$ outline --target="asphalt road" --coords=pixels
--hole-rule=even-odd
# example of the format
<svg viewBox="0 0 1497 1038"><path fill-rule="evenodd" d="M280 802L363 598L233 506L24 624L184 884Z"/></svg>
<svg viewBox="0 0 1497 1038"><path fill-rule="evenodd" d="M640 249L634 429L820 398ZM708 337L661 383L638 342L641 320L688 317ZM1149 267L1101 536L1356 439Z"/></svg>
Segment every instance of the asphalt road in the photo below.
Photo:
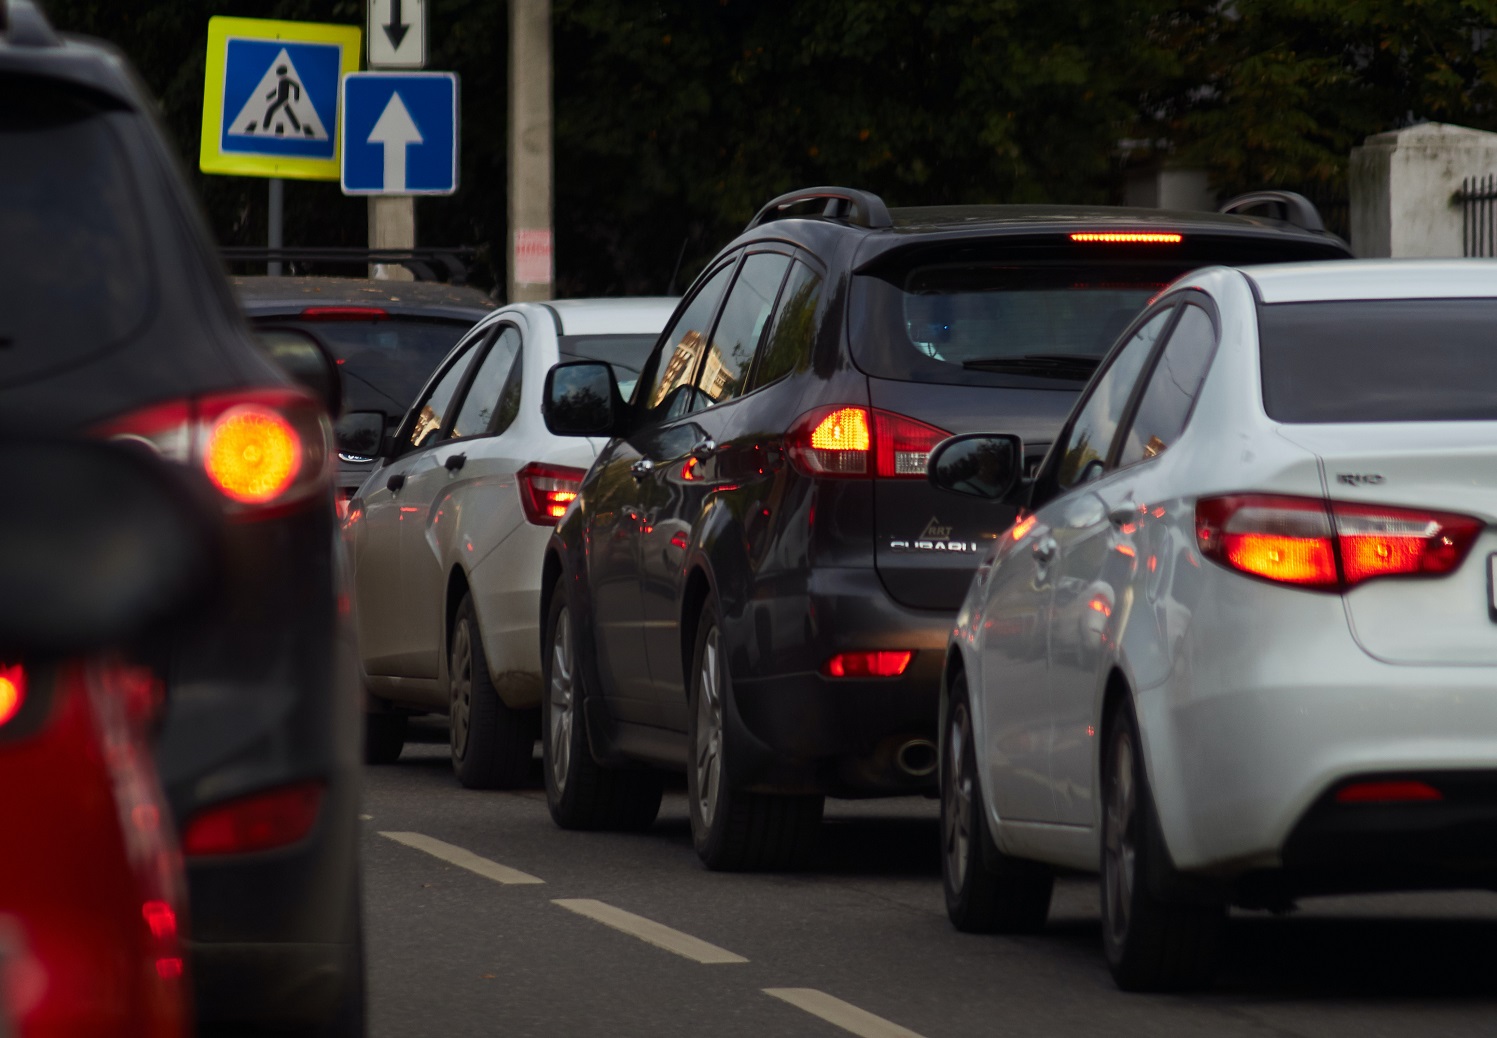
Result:
<svg viewBox="0 0 1497 1038"><path fill-rule="evenodd" d="M946 922L939 875L937 803L926 800L829 802L817 868L794 875L711 874L700 867L691 846L684 792L673 790L651 832L635 835L563 832L549 820L536 761L535 788L513 794L461 790L447 761L444 729L427 728L395 766L367 770L363 836L371 1025L373 1038L532 1036L906 1036L1341 1036L1492 1036L1497 1030L1497 894L1428 894L1310 901L1292 915L1234 914L1225 967L1214 990L1190 997L1125 995L1114 989L1101 957L1095 883L1081 876L1060 881L1046 932L1022 938L959 935Z"/></svg>

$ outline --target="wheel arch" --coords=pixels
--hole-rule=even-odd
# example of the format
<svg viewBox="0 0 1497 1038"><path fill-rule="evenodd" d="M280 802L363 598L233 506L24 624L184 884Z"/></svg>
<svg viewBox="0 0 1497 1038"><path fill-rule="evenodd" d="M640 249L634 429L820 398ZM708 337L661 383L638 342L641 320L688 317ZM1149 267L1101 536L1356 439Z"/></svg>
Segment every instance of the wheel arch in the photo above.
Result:
<svg viewBox="0 0 1497 1038"><path fill-rule="evenodd" d="M690 677L697 635L702 613L702 608L709 595L715 594L715 585L705 565L699 562L692 566L684 585L678 629L680 633L679 646L683 679L683 693L689 697Z"/></svg>

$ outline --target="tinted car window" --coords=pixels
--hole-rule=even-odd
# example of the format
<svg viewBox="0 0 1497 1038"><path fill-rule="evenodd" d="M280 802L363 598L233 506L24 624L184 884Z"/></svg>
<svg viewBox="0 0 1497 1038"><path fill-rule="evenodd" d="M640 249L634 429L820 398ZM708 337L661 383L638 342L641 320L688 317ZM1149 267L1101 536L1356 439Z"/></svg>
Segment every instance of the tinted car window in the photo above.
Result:
<svg viewBox="0 0 1497 1038"><path fill-rule="evenodd" d="M761 348L759 358L751 377L751 389L768 384L795 370L802 369L809 363L816 330L816 313L820 300L823 281L820 275L802 262L796 260L782 291L779 306L768 337Z"/></svg>
<svg viewBox="0 0 1497 1038"><path fill-rule="evenodd" d="M1215 350L1216 332L1210 316L1198 306L1186 305L1151 374L1131 426L1122 443L1118 465L1126 465L1157 456L1174 443L1185 427Z"/></svg>
<svg viewBox="0 0 1497 1038"><path fill-rule="evenodd" d="M1099 474L1136 382L1172 312L1166 309L1157 314L1133 335L1113 357L1111 364L1098 375L1087 398L1072 427L1059 463L1057 482L1060 488L1067 489Z"/></svg>
<svg viewBox="0 0 1497 1038"><path fill-rule="evenodd" d="M697 386L708 402L717 403L734 398L739 394L790 262L789 257L771 253L755 253L746 258L727 298L697 379Z"/></svg>
<svg viewBox="0 0 1497 1038"><path fill-rule="evenodd" d="M1272 419L1288 423L1324 423L1497 420L1497 300L1442 299L1277 304L1259 307L1259 330L1265 410Z"/></svg>
<svg viewBox="0 0 1497 1038"><path fill-rule="evenodd" d="M309 321L257 316L256 322L306 330L325 343L337 359L344 382L346 411L381 410L392 413L405 410L431 374L472 325L455 321L406 319Z"/></svg>
<svg viewBox="0 0 1497 1038"><path fill-rule="evenodd" d="M503 325L478 367L451 429L450 439L481 435L489 431L499 405L501 394L513 367L521 342L520 332L511 325Z"/></svg>
<svg viewBox="0 0 1497 1038"><path fill-rule="evenodd" d="M728 264L714 273L698 292L665 336L661 350L654 355L641 383L642 395L637 394L636 401L654 418L683 415L696 408L689 391L695 375L697 362L704 351L710 322L734 265Z"/></svg>
<svg viewBox="0 0 1497 1038"><path fill-rule="evenodd" d="M460 387L474 352L474 346L483 340L475 337L459 354L442 376L422 403L407 434L407 448L417 448L430 445L436 441L447 418L453 397Z"/></svg>
<svg viewBox="0 0 1497 1038"><path fill-rule="evenodd" d="M145 210L129 174L130 166L104 112L29 80L0 79L0 280L0 384L81 360L125 340L143 324L154 302L151 256L141 219Z"/></svg>
<svg viewBox="0 0 1497 1038"><path fill-rule="evenodd" d="M657 339L656 335L615 334L609 335L564 336L559 339L559 353L563 359L586 359L601 360L609 363L618 382L621 396L629 400L643 367Z"/></svg>

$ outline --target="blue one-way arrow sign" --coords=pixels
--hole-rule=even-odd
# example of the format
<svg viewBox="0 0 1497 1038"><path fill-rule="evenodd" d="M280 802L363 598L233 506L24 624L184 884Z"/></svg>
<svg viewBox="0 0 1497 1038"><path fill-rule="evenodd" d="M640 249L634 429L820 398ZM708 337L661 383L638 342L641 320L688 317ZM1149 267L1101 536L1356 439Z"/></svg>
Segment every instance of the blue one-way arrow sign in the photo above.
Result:
<svg viewBox="0 0 1497 1038"><path fill-rule="evenodd" d="M454 73L398 73L370 72L343 76L343 134L341 184L344 194L451 194L456 190L458 177L458 80Z"/></svg>

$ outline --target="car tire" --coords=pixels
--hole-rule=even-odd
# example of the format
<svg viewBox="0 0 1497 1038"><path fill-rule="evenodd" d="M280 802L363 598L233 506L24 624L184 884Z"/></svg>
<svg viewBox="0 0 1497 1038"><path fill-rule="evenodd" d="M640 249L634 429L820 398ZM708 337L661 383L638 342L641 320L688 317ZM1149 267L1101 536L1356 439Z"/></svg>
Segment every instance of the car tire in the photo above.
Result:
<svg viewBox="0 0 1497 1038"><path fill-rule="evenodd" d="M957 930L970 933L1033 933L1042 929L1048 916L1054 885L1053 871L1042 864L1006 855L996 846L987 823L979 780L969 695L965 673L958 673L951 682L946 732L940 762L943 886L948 917Z"/></svg>
<svg viewBox="0 0 1497 1038"><path fill-rule="evenodd" d="M406 714L390 711L365 713L364 756L367 765L393 765L400 757L407 736L408 718Z"/></svg>
<svg viewBox="0 0 1497 1038"><path fill-rule="evenodd" d="M516 710L504 704L492 682L471 596L465 594L456 612L449 641L449 725L452 766L461 784L468 789L510 789L523 787L529 779L538 732L539 710Z"/></svg>
<svg viewBox="0 0 1497 1038"><path fill-rule="evenodd" d="M734 789L727 754L726 723L730 690L729 671L721 636L720 613L714 600L708 598L698 628L690 680L687 785L693 843L701 861L709 869L719 871L767 871L804 867L811 857L822 818L825 797L819 795L781 795L750 792Z"/></svg>
<svg viewBox="0 0 1497 1038"><path fill-rule="evenodd" d="M663 775L656 770L641 768L615 769L602 767L593 758L587 736L583 705L589 694L576 649L576 627L565 597L565 586L560 580L554 588L547 613L545 651L543 657L542 756L548 807L554 822L563 829L633 831L648 829L658 814L663 793Z"/></svg>
<svg viewBox="0 0 1497 1038"><path fill-rule="evenodd" d="M1114 713L1107 735L1102 770L1102 842L1100 878L1103 942L1108 965L1119 988L1129 991L1179 991L1203 988L1213 980L1226 913L1224 903L1183 903L1166 900L1151 892L1148 877L1169 866L1141 754L1136 717L1131 703L1124 701Z"/></svg>

